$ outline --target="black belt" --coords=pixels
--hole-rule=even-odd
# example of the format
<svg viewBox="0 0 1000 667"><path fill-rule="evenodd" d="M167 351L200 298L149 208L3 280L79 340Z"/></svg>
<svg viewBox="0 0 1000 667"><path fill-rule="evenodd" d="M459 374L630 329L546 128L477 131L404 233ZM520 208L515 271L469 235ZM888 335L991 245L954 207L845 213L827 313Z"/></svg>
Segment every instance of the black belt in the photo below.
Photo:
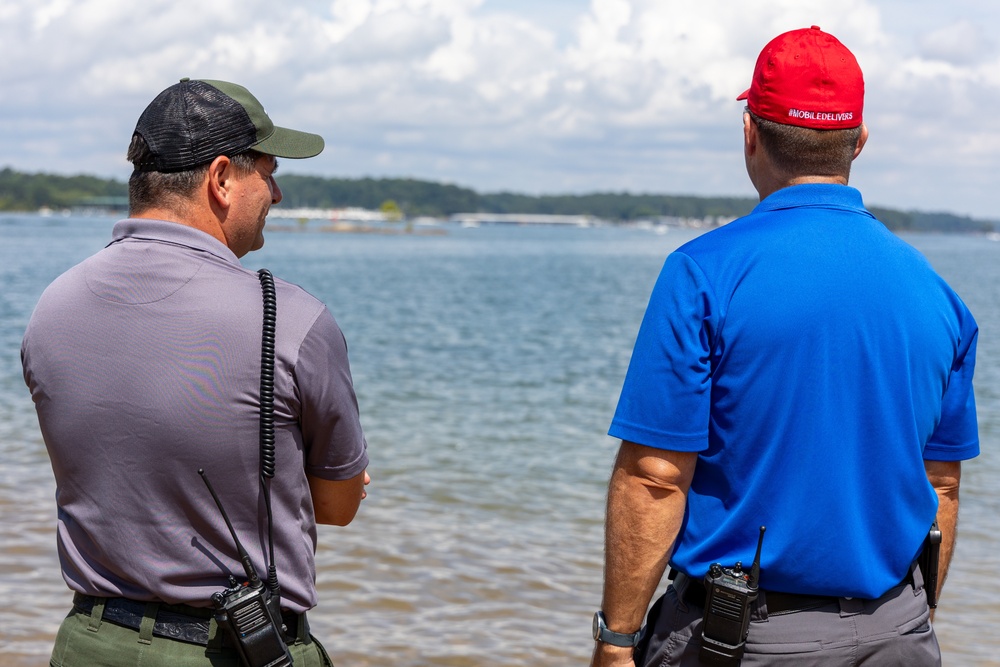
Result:
<svg viewBox="0 0 1000 667"><path fill-rule="evenodd" d="M159 603L153 628L153 635L185 642L207 646L209 642L209 631L213 610L185 605L170 605ZM140 629L146 611L147 603L119 597L111 598L101 598L75 593L74 598L74 606L77 611L87 614L91 613L95 604L99 601L104 602L103 620L136 630ZM282 620L287 629L284 634L286 643L291 644L299 639L298 635L300 618L306 615L282 610ZM229 646L228 635L223 631L223 645Z"/></svg>
<svg viewBox="0 0 1000 667"><path fill-rule="evenodd" d="M765 596L767 613L771 615L785 613L790 613L812 609L837 602L840 598L828 596L816 596L768 591L763 591ZM707 592L703 582L691 578L679 571L674 579L676 588L686 579L686 588L683 594L683 601L687 604L704 608Z"/></svg>

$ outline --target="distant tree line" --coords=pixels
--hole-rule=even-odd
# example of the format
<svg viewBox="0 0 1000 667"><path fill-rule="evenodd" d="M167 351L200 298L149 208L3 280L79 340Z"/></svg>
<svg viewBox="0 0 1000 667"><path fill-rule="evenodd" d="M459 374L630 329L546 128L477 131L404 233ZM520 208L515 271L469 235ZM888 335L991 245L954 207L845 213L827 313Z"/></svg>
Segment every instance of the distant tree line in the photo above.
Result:
<svg viewBox="0 0 1000 667"><path fill-rule="evenodd" d="M283 196L282 206L293 208L331 208L358 207L375 210L388 207L406 217L430 216L445 217L458 213L517 213L587 215L610 221L631 221L665 217L694 219L739 217L749 212L757 202L751 198L682 196L612 192L572 195L529 195L506 192L482 193L454 185L410 179L348 179L289 174L278 177ZM127 195L127 185L120 181L83 175L26 174L6 168L0 171L0 211L34 211L44 207L59 209L93 206L112 201L122 202ZM872 207L872 212L892 230L989 231L997 229L997 223L946 213L929 213Z"/></svg>
<svg viewBox="0 0 1000 667"><path fill-rule="evenodd" d="M535 196L505 192L482 194L470 189L452 185L409 179L330 179L314 176L284 175L278 180L283 194L283 206L331 208L354 206L376 210L385 202L391 200L409 217L423 216L446 217L458 213L518 213L588 215L611 221L625 221L666 216L689 218L704 218L709 216L736 217L750 211L755 202L748 198L719 198L618 193L600 193L580 195L547 195Z"/></svg>
<svg viewBox="0 0 1000 667"><path fill-rule="evenodd" d="M15 171L9 168L0 169L0 211L36 211L43 207L58 209L72 208L86 204L97 199L127 197L127 184L113 179L103 179L87 175L65 176L41 173L37 174L28 174Z"/></svg>

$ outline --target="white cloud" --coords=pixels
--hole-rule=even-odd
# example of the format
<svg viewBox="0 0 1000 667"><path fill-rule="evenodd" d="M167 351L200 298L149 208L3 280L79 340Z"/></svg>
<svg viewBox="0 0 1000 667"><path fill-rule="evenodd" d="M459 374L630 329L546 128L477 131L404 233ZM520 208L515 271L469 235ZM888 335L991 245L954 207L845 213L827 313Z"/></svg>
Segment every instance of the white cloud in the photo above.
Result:
<svg viewBox="0 0 1000 667"><path fill-rule="evenodd" d="M452 19L450 26L450 40L434 50L423 64L423 70L429 75L450 83L458 83L473 76L477 68L477 62L472 52L476 44L477 25L467 16L460 16Z"/></svg>
<svg viewBox="0 0 1000 667"><path fill-rule="evenodd" d="M569 21L566 2L546 21L544 2L525 12L523 3L474 0L349 0L281 5L265 0L147 0L141 4L123 0L9 0L0 4L0 34L7 56L0 64L4 101L0 131L8 163L16 168L126 175L122 152L138 113L158 91L183 76L236 80L257 94L277 123L320 132L328 139L328 151L314 160L286 165L285 170L342 175L400 175L447 180L484 189L547 191L616 189L705 194L750 194L742 168L737 95L748 85L756 56L765 42L780 32L815 24L836 35L855 52L867 76L866 118L873 136L854 172L868 199L886 205L990 212L990 173L996 171L1000 135L986 112L1000 105L1000 54L978 18L940 20L941 7L926 0L905 3L846 0L831 7L791 0L747 0L736 7L728 0L592 0ZM938 13L916 24L921 6Z"/></svg>
<svg viewBox="0 0 1000 667"><path fill-rule="evenodd" d="M335 0L332 4L330 12L333 20L324 23L324 31L331 43L337 43L342 41L355 30L366 22L372 12L372 3L368 0Z"/></svg>
<svg viewBox="0 0 1000 667"><path fill-rule="evenodd" d="M981 26L967 20L963 20L942 27L922 37L919 41L919 45L922 55L928 59L941 61L958 65L964 65L983 62L984 56L990 52L990 41Z"/></svg>
<svg viewBox="0 0 1000 667"><path fill-rule="evenodd" d="M69 8L71 4L70 0L51 0L47 2L40 3L34 7L32 26L35 32L41 32L46 28L54 21L64 16Z"/></svg>

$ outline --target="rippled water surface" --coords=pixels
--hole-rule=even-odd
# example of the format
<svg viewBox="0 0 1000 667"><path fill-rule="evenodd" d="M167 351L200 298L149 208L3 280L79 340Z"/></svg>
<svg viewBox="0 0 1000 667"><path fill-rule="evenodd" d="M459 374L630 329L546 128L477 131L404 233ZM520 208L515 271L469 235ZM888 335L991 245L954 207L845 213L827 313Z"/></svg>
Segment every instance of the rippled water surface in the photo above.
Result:
<svg viewBox="0 0 1000 667"><path fill-rule="evenodd" d="M665 255L695 232L613 228L443 227L441 235L364 235L271 231L265 249L244 259L249 268L265 266L328 302L347 336L363 420L370 446L372 485L356 521L347 528L321 527L317 562L321 604L309 617L338 665L528 666L585 664L591 648L590 619L600 600L603 504L606 482L617 444L605 435L649 291ZM107 243L113 220L0 217L0 493L0 591L9 603L0 609L0 663L27 667L46 664L51 640L71 601L55 555L53 481L18 361L19 340L36 299L50 279ZM989 584L1000 567L996 530L1000 499L991 487L1000 473L1000 243L969 236L912 235L905 238L922 250L967 301L981 324L977 385L984 455L964 468L960 542L936 625L948 664L999 664L992 628L1000 625L1000 607Z"/></svg>

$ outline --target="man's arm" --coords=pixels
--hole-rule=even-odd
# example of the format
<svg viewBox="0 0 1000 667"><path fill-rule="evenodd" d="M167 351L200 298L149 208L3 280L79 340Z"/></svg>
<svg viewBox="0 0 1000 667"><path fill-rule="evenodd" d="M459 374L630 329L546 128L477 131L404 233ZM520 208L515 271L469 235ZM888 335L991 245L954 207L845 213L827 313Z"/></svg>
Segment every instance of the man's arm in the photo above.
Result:
<svg viewBox="0 0 1000 667"><path fill-rule="evenodd" d="M697 460L697 453L661 450L623 441L619 451L609 485L606 521L604 592L602 606L610 631L633 633L641 627L646 610L666 567L671 549L683 520L686 498ZM617 647L597 641L592 662L593 667L633 666L632 649Z"/></svg>
<svg viewBox="0 0 1000 667"><path fill-rule="evenodd" d="M939 599L946 578L956 539L959 502L959 491L961 472L961 461L937 461L925 460L925 467L928 479L937 493L939 504L937 515L938 526L942 534L942 540L939 561L937 594Z"/></svg>
<svg viewBox="0 0 1000 667"><path fill-rule="evenodd" d="M309 475L307 477L314 507L316 523L329 525L346 526L353 520L362 500L366 495L365 486L371 481L367 471L363 471L354 477L346 480L332 481Z"/></svg>

